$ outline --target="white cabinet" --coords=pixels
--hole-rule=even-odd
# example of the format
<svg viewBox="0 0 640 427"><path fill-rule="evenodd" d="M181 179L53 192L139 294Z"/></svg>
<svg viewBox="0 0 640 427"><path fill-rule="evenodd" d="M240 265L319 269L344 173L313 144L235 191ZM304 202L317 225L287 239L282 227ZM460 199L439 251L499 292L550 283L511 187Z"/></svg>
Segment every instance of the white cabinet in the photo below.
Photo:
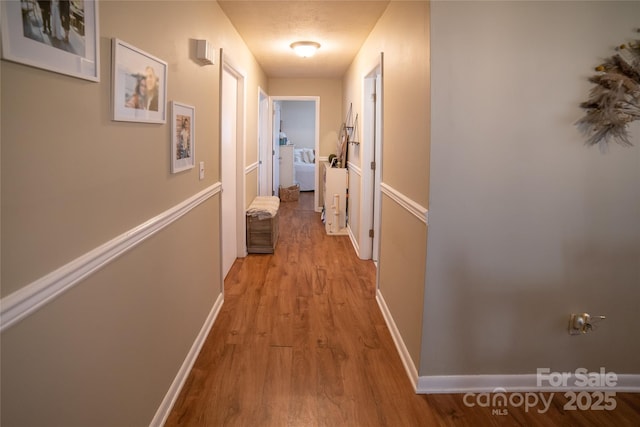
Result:
<svg viewBox="0 0 640 427"><path fill-rule="evenodd" d="M341 235L348 234L346 227L347 191L348 185L348 177L346 168L331 168L328 162L324 162L323 173L324 219L325 217L325 229L327 234L336 235Z"/></svg>
<svg viewBox="0 0 640 427"><path fill-rule="evenodd" d="M279 148L279 176L280 186L287 188L294 185L294 145L280 145Z"/></svg>

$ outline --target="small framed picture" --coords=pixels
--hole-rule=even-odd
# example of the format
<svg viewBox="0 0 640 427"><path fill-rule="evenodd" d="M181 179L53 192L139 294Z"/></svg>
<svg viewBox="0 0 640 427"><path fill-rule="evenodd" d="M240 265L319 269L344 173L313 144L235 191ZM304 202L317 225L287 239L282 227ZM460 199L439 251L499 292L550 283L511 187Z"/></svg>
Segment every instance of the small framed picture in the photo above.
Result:
<svg viewBox="0 0 640 427"><path fill-rule="evenodd" d="M171 172L176 173L195 167L195 107L183 104L173 101L171 104L172 115L171 126Z"/></svg>
<svg viewBox="0 0 640 427"><path fill-rule="evenodd" d="M99 52L98 7L97 0L74 1L70 0L45 1L27 0L2 0L0 6L2 45L2 57L11 61L71 76L96 82L100 81Z"/></svg>
<svg viewBox="0 0 640 427"><path fill-rule="evenodd" d="M113 38L112 43L113 64L112 77L112 88L113 92L112 101L113 121L121 121L155 123L166 123L167 63L121 40Z"/></svg>

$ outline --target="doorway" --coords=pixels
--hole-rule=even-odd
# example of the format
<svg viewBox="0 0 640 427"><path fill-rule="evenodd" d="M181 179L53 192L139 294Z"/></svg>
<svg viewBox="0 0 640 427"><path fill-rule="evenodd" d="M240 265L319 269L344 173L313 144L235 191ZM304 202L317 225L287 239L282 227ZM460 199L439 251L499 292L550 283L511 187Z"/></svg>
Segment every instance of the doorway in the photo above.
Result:
<svg viewBox="0 0 640 427"><path fill-rule="evenodd" d="M281 132L295 147L308 147L314 150L314 158L315 168L313 172L314 196L314 207L315 211L320 211L318 190L319 172L319 118L320 98L316 96L271 96L270 101L270 109L273 119L271 124L272 136L271 140L273 157L271 164L273 191L277 195L278 189L281 157L279 152ZM303 118L295 115L303 110L312 111L311 118ZM301 127L312 128L305 130L310 132L311 136L303 136ZM303 102L299 105L304 108L296 108L294 103Z"/></svg>
<svg viewBox="0 0 640 427"><path fill-rule="evenodd" d="M382 174L382 126L383 122L382 109L382 64L383 58L382 53L377 62L363 80L363 140L367 142L363 155L362 169L367 170L367 174L363 172L362 193L362 224L360 237L361 259L372 259L377 266L379 257L380 235L380 217L381 191L380 186Z"/></svg>
<svg viewBox="0 0 640 427"><path fill-rule="evenodd" d="M221 205L222 273L223 280L228 273L237 257L243 257L246 253L246 245L245 241L246 231L241 217L244 213L242 203L245 194L244 183L243 153L244 145L244 76L237 71L229 63L223 55L221 86L221 118L220 122L221 142L221 160L221 179L222 186Z"/></svg>

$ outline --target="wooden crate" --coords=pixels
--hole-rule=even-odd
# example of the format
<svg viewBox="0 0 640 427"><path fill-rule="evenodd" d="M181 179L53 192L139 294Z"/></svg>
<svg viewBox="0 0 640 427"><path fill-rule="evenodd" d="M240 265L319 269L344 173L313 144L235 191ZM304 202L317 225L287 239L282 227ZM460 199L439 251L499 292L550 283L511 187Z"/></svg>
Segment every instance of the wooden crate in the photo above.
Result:
<svg viewBox="0 0 640 427"><path fill-rule="evenodd" d="M278 237L278 223L279 215L277 214L273 217L264 219L260 219L256 216L246 215L247 230L247 251L250 253L273 253L275 249Z"/></svg>

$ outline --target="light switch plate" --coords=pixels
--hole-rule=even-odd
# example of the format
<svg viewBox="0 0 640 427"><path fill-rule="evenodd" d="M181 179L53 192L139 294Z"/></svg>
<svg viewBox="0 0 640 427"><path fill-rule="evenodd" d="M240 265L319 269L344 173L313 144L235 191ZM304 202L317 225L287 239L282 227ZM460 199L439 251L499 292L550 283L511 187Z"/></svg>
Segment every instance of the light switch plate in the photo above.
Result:
<svg viewBox="0 0 640 427"><path fill-rule="evenodd" d="M202 180L204 179L205 174L205 170L204 161L201 161L199 164L199 179Z"/></svg>

